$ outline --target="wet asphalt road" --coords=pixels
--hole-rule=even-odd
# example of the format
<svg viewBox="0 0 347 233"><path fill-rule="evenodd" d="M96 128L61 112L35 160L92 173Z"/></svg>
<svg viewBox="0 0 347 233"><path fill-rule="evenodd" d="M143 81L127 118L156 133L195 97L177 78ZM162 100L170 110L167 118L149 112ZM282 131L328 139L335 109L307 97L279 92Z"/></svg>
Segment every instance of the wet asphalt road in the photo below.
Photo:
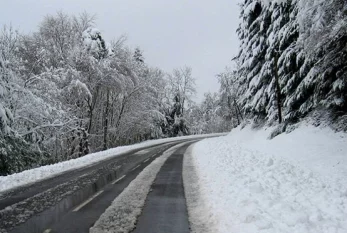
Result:
<svg viewBox="0 0 347 233"><path fill-rule="evenodd" d="M186 145L181 147L173 154L169 157L162 167L152 185L151 190L147 198L146 203L141 215L138 220L136 228L132 233L190 233L189 227L188 216L184 192L182 175L183 155L189 145Z"/></svg>
<svg viewBox="0 0 347 233"><path fill-rule="evenodd" d="M159 155L155 154L147 160L143 162L137 167L129 172L124 176L124 175L112 182L101 191L98 192L101 193L91 201L85 205L80 205L76 207L69 212L60 219L60 221L46 228L50 230L50 233L80 233L89 232L89 228L93 226L95 222L101 215L111 204L114 199L127 187L132 180L136 178L139 173L150 163Z"/></svg>

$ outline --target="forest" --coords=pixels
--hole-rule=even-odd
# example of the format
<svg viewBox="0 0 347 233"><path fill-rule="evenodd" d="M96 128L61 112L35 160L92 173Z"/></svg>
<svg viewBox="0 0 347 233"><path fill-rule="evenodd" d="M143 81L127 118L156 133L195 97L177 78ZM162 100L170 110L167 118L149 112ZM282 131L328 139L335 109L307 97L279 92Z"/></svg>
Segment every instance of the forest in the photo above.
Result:
<svg viewBox="0 0 347 233"><path fill-rule="evenodd" d="M343 0L244 0L240 5L240 25L237 32L240 42L239 52L236 56L230 55L230 65L214 77L221 84L217 93L206 93L200 103L193 101L196 92L194 71L188 66L180 67L168 73L147 63L141 48L130 48L124 36L107 42L98 29L93 16L86 13L76 16L59 12L45 17L32 34L22 34L10 26L4 26L0 33L0 175L7 175L35 167L80 157L93 152L152 139L185 135L228 131L244 122L252 121L259 125L278 125L282 133L288 126L310 118L315 125L328 124L338 130L347 130L347 3Z"/></svg>

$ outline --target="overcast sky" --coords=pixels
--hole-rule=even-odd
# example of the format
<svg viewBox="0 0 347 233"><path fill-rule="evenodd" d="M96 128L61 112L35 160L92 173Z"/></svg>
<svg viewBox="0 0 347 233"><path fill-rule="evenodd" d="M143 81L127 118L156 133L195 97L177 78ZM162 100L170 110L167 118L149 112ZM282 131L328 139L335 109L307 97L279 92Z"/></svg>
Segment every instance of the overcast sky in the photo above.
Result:
<svg viewBox="0 0 347 233"><path fill-rule="evenodd" d="M215 75L223 70L225 66L232 65L231 59L237 52L239 43L235 32L239 22L239 8L237 4L241 0L173 0L169 1L161 0L1 0L0 15L0 25L11 24L20 31L25 33L35 31L39 23L45 15L55 13L60 10L67 13L78 14L84 11L97 16L97 26L107 41L116 38L123 34L127 35L129 46L134 47L138 46L143 50L145 59L148 64L162 69L168 72L175 68L186 65L193 68L193 74L196 79L198 93L197 97L200 101L205 91L218 91L218 83Z"/></svg>

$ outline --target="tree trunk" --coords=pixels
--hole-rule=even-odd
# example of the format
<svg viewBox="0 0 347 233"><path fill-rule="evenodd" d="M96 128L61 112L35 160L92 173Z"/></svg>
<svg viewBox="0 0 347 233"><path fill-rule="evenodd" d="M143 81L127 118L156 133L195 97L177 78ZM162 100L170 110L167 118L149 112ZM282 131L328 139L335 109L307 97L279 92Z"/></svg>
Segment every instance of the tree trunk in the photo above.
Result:
<svg viewBox="0 0 347 233"><path fill-rule="evenodd" d="M80 122L80 126L77 133L79 141L79 146L78 157L82 157L83 155L83 139L81 131L82 133L82 122Z"/></svg>
<svg viewBox="0 0 347 233"><path fill-rule="evenodd" d="M83 129L83 140L84 142L83 149L84 147L83 151L84 155L85 155L89 154L90 150L89 146L89 142L88 137L89 135L86 129Z"/></svg>
<svg viewBox="0 0 347 233"><path fill-rule="evenodd" d="M96 103L98 97L99 89L99 85L98 87L97 85L96 90L91 101L88 101L89 111L89 119L88 128L87 130L88 136L91 132L93 116L93 113Z"/></svg>
<svg viewBox="0 0 347 233"><path fill-rule="evenodd" d="M122 116L123 113L125 108L126 102L126 100L124 96L123 99L121 109L119 115L117 119L117 121L115 125L116 130L118 127L119 127Z"/></svg>
<svg viewBox="0 0 347 233"><path fill-rule="evenodd" d="M88 135L91 131L92 125L93 111L91 107L89 110L89 117L88 130L87 129L88 133Z"/></svg>
<svg viewBox="0 0 347 233"><path fill-rule="evenodd" d="M183 118L184 114L184 110L185 98L183 97L181 109L181 115Z"/></svg>
<svg viewBox="0 0 347 233"><path fill-rule="evenodd" d="M107 148L107 140L108 126L109 104L109 96L110 92L111 91L107 90L106 101L105 111L104 120L104 124L103 141L103 150L106 150Z"/></svg>
<svg viewBox="0 0 347 233"><path fill-rule="evenodd" d="M277 101L278 115L278 119L280 125L282 122L282 115L281 98L281 92L279 82L278 65L278 51L275 51L274 71L275 80L276 90Z"/></svg>
<svg viewBox="0 0 347 233"><path fill-rule="evenodd" d="M230 118L231 121L233 117L231 116L235 114L232 114L232 109L231 96L228 96L228 103ZM236 112L236 116L237 120L239 126L240 124L240 120L238 111L236 105L234 106L235 108Z"/></svg>
<svg viewBox="0 0 347 233"><path fill-rule="evenodd" d="M76 147L74 143L75 143L75 138L76 140L75 134L75 130L72 130L71 144L70 157L71 158L72 158L74 153L75 153L75 149Z"/></svg>
<svg viewBox="0 0 347 233"><path fill-rule="evenodd" d="M241 120L243 120L244 119L241 111L238 104L237 103L236 98L234 98L234 104L239 115Z"/></svg>

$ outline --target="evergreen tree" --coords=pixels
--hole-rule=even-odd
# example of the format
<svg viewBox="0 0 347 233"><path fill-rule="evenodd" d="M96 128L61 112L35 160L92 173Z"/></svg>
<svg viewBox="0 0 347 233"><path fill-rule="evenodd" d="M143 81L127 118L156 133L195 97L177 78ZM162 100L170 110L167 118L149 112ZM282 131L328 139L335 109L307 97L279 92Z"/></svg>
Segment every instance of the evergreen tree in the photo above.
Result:
<svg viewBox="0 0 347 233"><path fill-rule="evenodd" d="M266 107L268 104L269 98L266 92L267 87L271 82L271 74L260 74L266 62L266 53L268 46L266 42L266 34L270 25L271 13L266 11L265 7L260 0L245 0L241 7L241 23L238 32L239 37L241 41L241 46L239 54L237 58L237 62L240 66L238 72L240 88L237 95L240 96L239 103L247 115L258 118L265 118L267 114Z"/></svg>
<svg viewBox="0 0 347 233"><path fill-rule="evenodd" d="M346 55L347 15L347 5L345 1L337 0L322 1L314 0L263 1L259 0L245 0L241 6L241 22L238 32L241 42L240 52L236 60L239 66L238 73L238 80L240 87L238 92L239 102L244 112L251 118L265 120L271 123L283 116L285 122L296 122L312 111L322 107L338 115L346 114L346 80L347 74Z"/></svg>
<svg viewBox="0 0 347 233"><path fill-rule="evenodd" d="M343 0L329 0L325 1L311 0L304 1L300 0L299 3L300 8L299 15L300 31L301 33L299 43L303 51L314 63L312 70L305 78L304 82L311 84L313 91L313 108L322 105L328 108L338 115L342 115L347 113L347 47L346 43L347 39L347 3Z"/></svg>

